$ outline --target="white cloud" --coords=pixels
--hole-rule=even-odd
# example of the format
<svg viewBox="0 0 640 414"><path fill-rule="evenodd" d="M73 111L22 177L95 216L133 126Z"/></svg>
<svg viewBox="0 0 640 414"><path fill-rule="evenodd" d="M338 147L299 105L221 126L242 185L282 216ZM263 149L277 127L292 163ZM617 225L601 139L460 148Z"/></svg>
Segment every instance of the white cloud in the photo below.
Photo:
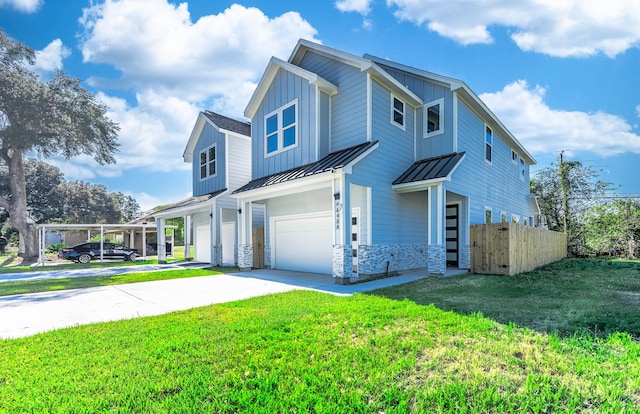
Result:
<svg viewBox="0 0 640 414"><path fill-rule="evenodd" d="M214 98L234 109L245 107L248 98L247 89L254 87L272 55L287 58L299 38L315 39L316 30L296 12L288 12L272 19L256 8L249 8L235 4L219 14L204 16L192 23L186 2L176 6L164 0L108 0L104 3L85 9L80 22L85 28L81 44L84 61L110 64L122 72L121 86L142 90L152 89L160 95L172 95L191 102L205 101ZM101 79L91 79L92 85L100 86Z"/></svg>
<svg viewBox="0 0 640 414"><path fill-rule="evenodd" d="M61 69L63 66L62 60L71 55L71 50L64 46L60 39L55 39L47 45L44 49L35 52L36 56L35 69L39 72L50 72L57 68L57 69Z"/></svg>
<svg viewBox="0 0 640 414"><path fill-rule="evenodd" d="M589 151L602 156L611 156L629 152L640 154L640 136L631 132L632 127L621 117L602 112L590 113L552 109L544 101L545 89L539 86L531 87L524 81L520 80L506 86L499 92L482 94L480 97L532 154L554 152L559 150L580 151Z"/></svg>
<svg viewBox="0 0 640 414"><path fill-rule="evenodd" d="M335 7L342 12L356 12L362 14L363 16L367 15L370 11L371 7L371 0L339 0L335 2Z"/></svg>
<svg viewBox="0 0 640 414"><path fill-rule="evenodd" d="M419 25L425 24L429 29L464 45L476 43L492 43L493 39L489 31L489 26L503 26L511 30L511 37L522 50L542 53L560 57L593 55L601 52L612 57L640 43L640 8L635 1L621 0L610 0L606 2L575 0L524 0L516 2L509 0L493 0L489 2L481 0L387 0L387 6L396 8L394 14L399 20L407 20Z"/></svg>
<svg viewBox="0 0 640 414"><path fill-rule="evenodd" d="M37 11L43 3L43 0L0 0L0 7L10 7L22 12L33 13Z"/></svg>

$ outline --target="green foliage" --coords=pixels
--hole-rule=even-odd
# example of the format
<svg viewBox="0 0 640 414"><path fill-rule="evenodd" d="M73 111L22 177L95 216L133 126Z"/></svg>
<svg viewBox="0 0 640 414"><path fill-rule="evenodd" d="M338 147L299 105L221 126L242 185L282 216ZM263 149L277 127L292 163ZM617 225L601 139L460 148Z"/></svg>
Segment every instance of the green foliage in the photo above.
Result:
<svg viewBox="0 0 640 414"><path fill-rule="evenodd" d="M582 335L566 338L542 335L511 325L502 325L477 314L465 316L408 301L363 295L340 297L312 291L296 291L225 304L215 305L160 316L69 328L21 339L0 341L0 412L90 412L279 413L535 412L636 412L639 407L640 370L640 346L625 333L599 339Z"/></svg>
<svg viewBox="0 0 640 414"><path fill-rule="evenodd" d="M587 215L585 219L585 229L587 246L599 255L624 256L629 259L635 259L638 255L638 250L640 246L640 201L631 199L616 199L611 203L594 207Z"/></svg>
<svg viewBox="0 0 640 414"><path fill-rule="evenodd" d="M61 249L67 247L68 247L68 245L64 243L55 243L57 244L52 244L48 246L47 245L46 252L49 253L56 253Z"/></svg>

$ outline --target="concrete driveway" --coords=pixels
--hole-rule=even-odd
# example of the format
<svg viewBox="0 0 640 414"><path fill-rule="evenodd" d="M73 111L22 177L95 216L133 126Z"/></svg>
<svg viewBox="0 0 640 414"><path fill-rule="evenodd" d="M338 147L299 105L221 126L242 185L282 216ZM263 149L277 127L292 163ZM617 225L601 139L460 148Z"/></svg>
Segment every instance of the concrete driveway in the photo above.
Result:
<svg viewBox="0 0 640 414"><path fill-rule="evenodd" d="M0 297L0 338L16 338L70 326L156 315L202 306L299 289L309 289L337 295L346 295L404 283L427 277L426 271L409 272L399 276L363 283L345 286L334 284L332 276L275 270L256 270L249 272L148 282L111 286L17 295ZM96 268L96 273L105 270ZM83 270L85 277L88 270Z"/></svg>

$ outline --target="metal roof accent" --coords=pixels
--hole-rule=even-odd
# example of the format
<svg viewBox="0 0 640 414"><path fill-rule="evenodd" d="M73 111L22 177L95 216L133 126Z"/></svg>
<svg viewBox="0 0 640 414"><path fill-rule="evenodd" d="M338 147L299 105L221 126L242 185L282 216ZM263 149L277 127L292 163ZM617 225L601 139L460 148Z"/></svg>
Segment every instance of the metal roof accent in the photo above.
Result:
<svg viewBox="0 0 640 414"><path fill-rule="evenodd" d="M281 172L256 179L235 190L232 194L234 194L265 187L286 182L297 179L335 170L346 166L377 144L378 140L371 142L366 142L362 144L342 150L333 152L324 157L318 161Z"/></svg>
<svg viewBox="0 0 640 414"><path fill-rule="evenodd" d="M429 180L440 179L448 177L465 155L465 151L458 153L454 153L422 160L416 162L392 183L395 185L419 182Z"/></svg>
<svg viewBox="0 0 640 414"><path fill-rule="evenodd" d="M240 134L247 136L251 136L251 124L247 122L243 122L219 114L208 110L206 110L202 113L217 126L221 129L223 129Z"/></svg>
<svg viewBox="0 0 640 414"><path fill-rule="evenodd" d="M170 204L164 206L160 209L147 211L141 214L141 216L128 223L129 224L140 223L152 219L157 215L168 213L172 211L195 206L199 204L203 204L228 190L226 188L214 192L198 196L192 197Z"/></svg>

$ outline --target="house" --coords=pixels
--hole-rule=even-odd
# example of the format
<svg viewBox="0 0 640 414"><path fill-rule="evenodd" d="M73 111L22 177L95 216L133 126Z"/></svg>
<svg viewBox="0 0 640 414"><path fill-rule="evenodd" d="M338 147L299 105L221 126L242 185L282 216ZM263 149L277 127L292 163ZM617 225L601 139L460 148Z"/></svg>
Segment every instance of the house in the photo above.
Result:
<svg viewBox="0 0 640 414"><path fill-rule="evenodd" d="M265 267L329 274L333 275L337 283L346 283L409 269L427 268L430 273L443 274L447 267L470 268L469 225L487 222L513 221L532 226L539 211L529 189L529 168L536 160L464 82L369 55L360 57L301 39L287 61L272 57L243 115L251 121L251 178L236 189L227 189L238 202L238 265L245 270L250 269L254 252L251 229L255 222L252 216L255 206L263 206L265 232L264 257ZM204 143L194 148L191 139L184 158L206 147ZM196 188L200 179L197 173L194 178Z"/></svg>
<svg viewBox="0 0 640 414"><path fill-rule="evenodd" d="M219 265L234 265L238 264L236 248L239 230L237 200L231 197L232 192L251 179L251 125L210 111L204 111L199 114L183 154L184 161L192 164L192 197L168 206L151 214L157 222L158 232L158 260L163 263L166 259L165 242L164 238L167 218L185 217L185 255L198 261ZM261 206L255 205L253 215L260 225L262 219ZM194 257L190 257L190 245L194 246Z"/></svg>

